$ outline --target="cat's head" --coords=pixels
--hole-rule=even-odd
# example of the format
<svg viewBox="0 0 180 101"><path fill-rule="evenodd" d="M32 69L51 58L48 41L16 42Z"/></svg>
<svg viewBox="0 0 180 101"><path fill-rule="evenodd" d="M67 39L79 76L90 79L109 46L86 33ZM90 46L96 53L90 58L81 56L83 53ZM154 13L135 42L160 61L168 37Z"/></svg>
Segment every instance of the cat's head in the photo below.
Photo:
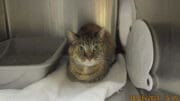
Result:
<svg viewBox="0 0 180 101"><path fill-rule="evenodd" d="M67 36L69 43L69 56L77 63L88 66L92 66L98 63L103 61L104 59L105 51L105 47L104 38L105 34L107 34L105 30L103 29L100 31L95 33L91 33L80 35L77 34L69 31L67 34Z"/></svg>

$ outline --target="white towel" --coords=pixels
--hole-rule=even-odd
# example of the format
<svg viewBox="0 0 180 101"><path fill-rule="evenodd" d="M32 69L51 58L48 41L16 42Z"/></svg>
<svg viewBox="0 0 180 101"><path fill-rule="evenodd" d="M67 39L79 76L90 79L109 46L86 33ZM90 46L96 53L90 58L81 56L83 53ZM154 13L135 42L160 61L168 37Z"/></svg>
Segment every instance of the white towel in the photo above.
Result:
<svg viewBox="0 0 180 101"><path fill-rule="evenodd" d="M67 61L65 58L61 63L59 69L54 72L47 77L23 89L18 90L12 89L0 90L0 101L103 101L110 96L115 93L119 91L126 83L127 75L125 67L125 61L123 56L118 54L116 63L113 65L108 74L103 80L95 83L86 83L72 82L67 78L66 73L66 67Z"/></svg>

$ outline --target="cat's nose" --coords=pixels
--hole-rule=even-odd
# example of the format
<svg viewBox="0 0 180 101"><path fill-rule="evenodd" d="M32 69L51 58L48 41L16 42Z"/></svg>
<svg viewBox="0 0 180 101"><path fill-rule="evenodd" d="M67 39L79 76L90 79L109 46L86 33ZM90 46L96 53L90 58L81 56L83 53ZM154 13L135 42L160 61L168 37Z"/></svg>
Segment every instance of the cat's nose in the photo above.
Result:
<svg viewBox="0 0 180 101"><path fill-rule="evenodd" d="M87 58L89 61L93 58L93 54L92 53L88 53L90 54L87 54Z"/></svg>
<svg viewBox="0 0 180 101"><path fill-rule="evenodd" d="M88 57L87 59L90 61L93 59Z"/></svg>

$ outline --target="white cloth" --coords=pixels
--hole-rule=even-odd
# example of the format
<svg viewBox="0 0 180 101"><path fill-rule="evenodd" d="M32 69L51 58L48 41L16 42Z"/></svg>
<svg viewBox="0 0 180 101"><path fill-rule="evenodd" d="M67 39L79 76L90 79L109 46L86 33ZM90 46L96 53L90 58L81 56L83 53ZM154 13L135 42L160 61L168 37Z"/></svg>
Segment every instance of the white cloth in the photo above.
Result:
<svg viewBox="0 0 180 101"><path fill-rule="evenodd" d="M127 75L125 67L125 61L123 56L118 54L116 63L113 65L108 74L102 81L94 83L86 83L72 82L67 78L66 73L66 65L67 63L65 58L61 61L59 69L54 72L47 77L23 89L19 90L12 89L0 90L0 101L103 101L108 97L117 92L126 84Z"/></svg>

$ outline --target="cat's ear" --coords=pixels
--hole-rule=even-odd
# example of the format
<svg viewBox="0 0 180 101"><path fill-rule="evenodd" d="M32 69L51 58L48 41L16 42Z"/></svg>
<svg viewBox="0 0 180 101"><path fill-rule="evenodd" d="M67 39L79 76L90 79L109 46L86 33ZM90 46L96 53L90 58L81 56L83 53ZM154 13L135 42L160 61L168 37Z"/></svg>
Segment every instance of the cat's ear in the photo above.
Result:
<svg viewBox="0 0 180 101"><path fill-rule="evenodd" d="M76 40L77 38L77 37L74 32L68 31L67 32L67 37L69 42L72 42Z"/></svg>
<svg viewBox="0 0 180 101"><path fill-rule="evenodd" d="M105 28L102 28L99 33L100 38L104 38L104 37L106 33L106 32Z"/></svg>

